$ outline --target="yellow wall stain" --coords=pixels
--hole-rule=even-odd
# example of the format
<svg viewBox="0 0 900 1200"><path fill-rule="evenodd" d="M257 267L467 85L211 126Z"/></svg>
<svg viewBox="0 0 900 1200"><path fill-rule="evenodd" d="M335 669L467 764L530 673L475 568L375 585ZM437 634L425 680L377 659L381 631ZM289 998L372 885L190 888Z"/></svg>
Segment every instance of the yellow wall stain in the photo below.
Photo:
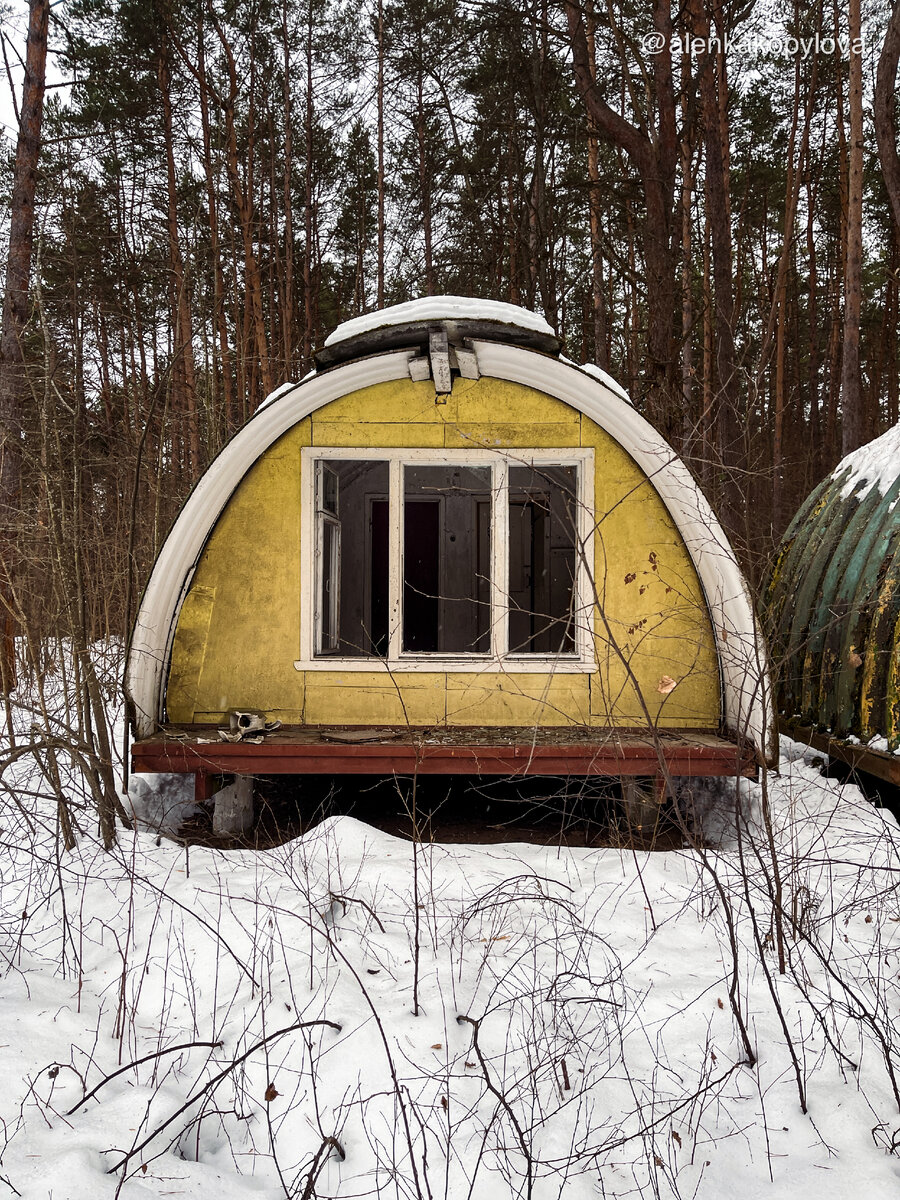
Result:
<svg viewBox="0 0 900 1200"><path fill-rule="evenodd" d="M181 713L193 713L199 690L200 677L204 663L215 597L216 588L194 582L183 602L176 630L166 696L169 710Z"/></svg>
<svg viewBox="0 0 900 1200"><path fill-rule="evenodd" d="M430 382L394 381L375 385L329 403L283 435L249 470L217 521L202 554L176 628L166 696L167 716L172 723L217 722L232 707L256 707L289 724L535 725L645 725L648 718L662 727L715 729L720 719L719 675L711 624L697 575L675 526L655 490L629 454L593 422L561 401L519 384L484 377L478 381L456 379L452 394L437 403ZM595 605L596 670L591 672L435 671L343 671L333 666L302 672L293 667L300 654L301 447L309 445L339 447L522 448L593 447L595 523L591 589ZM676 681L674 689L658 690L664 675Z"/></svg>
<svg viewBox="0 0 900 1200"><path fill-rule="evenodd" d="M880 588L871 613L868 625L868 635L863 648L863 672L859 693L860 737L865 742L880 733L882 725L891 723L891 706L888 702L883 709L879 701L877 682L885 654L890 658L890 651L876 631L883 627L883 623L894 606L898 577L888 574ZM893 657L900 660L900 640L895 636L890 646L896 648ZM889 683L891 671L889 666L886 678ZM896 736L896 717L895 728L889 736Z"/></svg>

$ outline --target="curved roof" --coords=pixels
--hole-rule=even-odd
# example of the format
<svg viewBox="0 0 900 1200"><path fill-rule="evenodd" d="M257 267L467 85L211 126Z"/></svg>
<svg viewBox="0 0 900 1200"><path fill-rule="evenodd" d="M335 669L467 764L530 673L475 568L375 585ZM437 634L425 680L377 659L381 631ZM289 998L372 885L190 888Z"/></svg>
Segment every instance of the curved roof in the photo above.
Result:
<svg viewBox="0 0 900 1200"><path fill-rule="evenodd" d="M798 716L839 736L884 737L893 751L900 742L900 423L874 441L847 456L804 502L785 535L766 595L776 649L784 661L778 696L780 710L787 716Z"/></svg>
<svg viewBox="0 0 900 1200"><path fill-rule="evenodd" d="M689 471L663 439L632 407L616 384L560 359L512 343L470 339L477 357L479 374L520 383L557 398L591 418L626 450L648 476L677 526L695 567L709 605L721 671L725 727L735 735L750 742L767 759L774 757L774 728L771 717L766 654L745 581L724 533ZM125 682L137 736L146 736L155 729L162 710L162 691L177 617L203 547L222 510L252 464L288 429L322 406L353 391L389 380L408 378L416 348L367 355L277 390L225 447L189 496L158 556L145 591L132 635Z"/></svg>

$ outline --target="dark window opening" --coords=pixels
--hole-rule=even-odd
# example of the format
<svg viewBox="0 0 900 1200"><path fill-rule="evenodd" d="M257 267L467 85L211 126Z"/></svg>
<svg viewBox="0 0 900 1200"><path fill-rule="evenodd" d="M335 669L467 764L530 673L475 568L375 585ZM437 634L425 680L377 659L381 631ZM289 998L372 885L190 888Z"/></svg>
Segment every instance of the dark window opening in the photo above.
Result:
<svg viewBox="0 0 900 1200"><path fill-rule="evenodd" d="M510 465L509 473L509 653L570 654L575 652L574 606L577 557L577 472L574 466L542 465L529 466Z"/></svg>
<svg viewBox="0 0 900 1200"><path fill-rule="evenodd" d="M404 467L403 651L453 654L490 652L490 516L491 468L450 465L440 466Z"/></svg>
<svg viewBox="0 0 900 1200"><path fill-rule="evenodd" d="M403 601L404 623L404 650L416 652L437 652L439 648L440 542L440 504L436 501L406 500L404 508L404 580Z"/></svg>
<svg viewBox="0 0 900 1200"><path fill-rule="evenodd" d="M578 512L578 466L557 464L529 465L471 464L451 458L441 465L383 459L343 458L314 461L315 506L313 594L314 600L314 655L353 658L384 658L400 653L427 656L488 655L497 650L491 625L506 636L510 655L574 655L580 642L575 629L580 546ZM494 576L495 538L503 526L508 545L499 548L501 561L508 556L508 577Z"/></svg>
<svg viewBox="0 0 900 1200"><path fill-rule="evenodd" d="M389 598L389 531L388 518L389 464L385 461L335 460L317 463L318 581L318 653L354 657L387 654Z"/></svg>
<svg viewBox="0 0 900 1200"><path fill-rule="evenodd" d="M371 538L370 560L371 564L370 599L372 653L382 657L387 657L389 646L389 546L390 542L389 527L389 504L387 500L376 499L372 501L370 518Z"/></svg>

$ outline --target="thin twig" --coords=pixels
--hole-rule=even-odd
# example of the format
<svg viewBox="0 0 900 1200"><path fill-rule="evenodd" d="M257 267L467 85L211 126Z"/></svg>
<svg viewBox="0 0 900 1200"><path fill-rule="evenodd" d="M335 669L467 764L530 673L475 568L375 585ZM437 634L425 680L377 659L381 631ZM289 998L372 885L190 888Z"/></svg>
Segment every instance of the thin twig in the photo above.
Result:
<svg viewBox="0 0 900 1200"><path fill-rule="evenodd" d="M192 1048L218 1048L223 1045L222 1041L209 1042L205 1041L195 1041L177 1045L148 1054L121 1067L103 1079L93 1088L82 1097L83 1098L64 1114L68 1116L73 1114L107 1084L120 1075L146 1062L163 1057L165 1055Z"/></svg>
<svg viewBox="0 0 900 1200"><path fill-rule="evenodd" d="M238 1066L245 1061L253 1054L275 1039L288 1033L301 1029L319 1026L326 1026L340 1032L343 1026L325 1019L300 1022L276 1031L257 1042L206 1083L199 1092L188 1100L167 1119L113 1166L108 1169L107 1174L113 1174L128 1163L133 1157L141 1152L146 1146L233 1071Z"/></svg>

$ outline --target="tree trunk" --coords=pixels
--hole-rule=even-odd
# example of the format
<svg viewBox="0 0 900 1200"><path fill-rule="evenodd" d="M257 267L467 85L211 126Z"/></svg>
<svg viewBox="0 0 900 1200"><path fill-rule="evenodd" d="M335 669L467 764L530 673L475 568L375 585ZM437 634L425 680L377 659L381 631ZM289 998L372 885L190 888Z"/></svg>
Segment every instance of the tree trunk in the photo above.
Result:
<svg viewBox="0 0 900 1200"><path fill-rule="evenodd" d="M889 270L888 297L886 319L886 352L889 364L897 362L898 342L897 332L898 324L898 289L897 282L898 260L898 240L900 240L900 229L898 229L892 243ZM900 417L898 409L898 374L896 370L889 369L887 373L888 401L887 417L889 426L895 425Z"/></svg>
<svg viewBox="0 0 900 1200"><path fill-rule="evenodd" d="M849 93L848 101L850 126L847 222L847 243L845 271L842 372L841 377L842 451L845 455L867 441L863 407L860 366L860 344L863 168L862 56L859 50L861 35L860 0L849 0L849 31L850 44Z"/></svg>
<svg viewBox="0 0 900 1200"><path fill-rule="evenodd" d="M292 212L292 183L293 161L291 77L292 75L287 0L284 0L282 10L282 28L284 60L283 103L284 139L283 199L284 207L284 246L285 250L282 307L284 378L289 379L293 373L295 313L294 290L294 238Z"/></svg>
<svg viewBox="0 0 900 1200"><path fill-rule="evenodd" d="M711 259L708 189L704 180L703 270L703 294L702 392L701 433L701 482L704 492L710 494L713 480L712 443L713 370L713 337Z"/></svg>
<svg viewBox="0 0 900 1200"><path fill-rule="evenodd" d="M886 188L897 230L900 234L900 158L898 154L895 115L895 99L897 71L900 60L900 0L896 2L892 11L878 64L873 106L876 139Z"/></svg>
<svg viewBox="0 0 900 1200"><path fill-rule="evenodd" d="M225 403L226 423L224 442L237 426L238 418L235 402L225 303L225 284L221 258L218 211L212 149L209 109L209 91L206 74L204 36L202 10L198 10L198 40L197 71L203 143L202 157L206 184L214 293L213 298L213 318L218 339L221 376Z"/></svg>
<svg viewBox="0 0 900 1200"><path fill-rule="evenodd" d="M670 50L672 26L668 0L654 0L652 21L664 48L653 56L652 67L657 113L656 126L650 134L632 124L607 104L593 82L586 30L580 7L571 0L566 1L566 15L576 83L595 131L625 152L640 176L644 195L643 250L646 284L647 321L645 387L649 418L666 434L676 422L676 407L670 402L680 388L676 382L675 313L677 254L673 244L676 169L678 153L675 114L675 97Z"/></svg>
<svg viewBox="0 0 900 1200"><path fill-rule="evenodd" d="M302 267L304 312L302 342L302 369L304 373L310 369L312 358L316 313L314 301L313 266L313 142L314 134L313 51L314 14L311 0L307 6L305 58L306 91L304 117L305 156L304 171L304 250Z"/></svg>
<svg viewBox="0 0 900 1200"><path fill-rule="evenodd" d="M784 425L786 404L785 379L786 298L788 269L793 257L794 230L803 164L805 159L810 125L812 87L808 95L805 121L800 152L795 162L795 152L800 110L800 62L798 58L795 62L793 108L787 160L785 207L782 248L779 260L773 306L776 322L776 376L775 417L773 437L773 510L772 519L775 536L779 537L782 530ZM799 17L795 4L795 17Z"/></svg>
<svg viewBox="0 0 900 1200"><path fill-rule="evenodd" d="M38 159L40 151L50 0L30 0L24 83L13 179L7 273L0 331L0 620L2 624L2 646L0 650L0 688L5 696L16 684L13 613L11 604L13 579L18 565L21 510L22 428L27 404L27 386L22 342L29 315L29 293Z"/></svg>
<svg viewBox="0 0 900 1200"><path fill-rule="evenodd" d="M419 33L419 59L417 67L416 88L416 109L415 128L418 156L418 166L424 246L424 254L425 294L430 296L435 294L435 285L433 265L433 224L431 182L431 173L429 169L427 150L425 105L424 100L424 70L422 59L421 35Z"/></svg>
<svg viewBox="0 0 900 1200"><path fill-rule="evenodd" d="M383 0L378 0L377 9L377 34L378 52L377 75L377 225L377 309L383 308L385 295L385 210L384 93L385 81Z"/></svg>
<svg viewBox="0 0 900 1200"><path fill-rule="evenodd" d="M807 203L806 239L808 268L808 356L807 373L809 392L810 418L810 450L812 457L814 478L819 478L822 473L822 435L819 398L819 335L818 258L816 244L815 213L815 191L811 179L806 180Z"/></svg>
<svg viewBox="0 0 900 1200"><path fill-rule="evenodd" d="M157 76L163 108L166 160L167 227L170 275L171 304L174 332L174 357L172 377L175 409L188 422L189 478L195 484L201 473L201 459L198 416L196 401L196 374L193 349L193 331L182 256L178 238L177 190L170 74L167 43L164 37L159 56Z"/></svg>
<svg viewBox="0 0 900 1200"><path fill-rule="evenodd" d="M235 103L239 92L236 64L231 46L217 18L210 8L209 12L223 50L228 78L228 95L221 100L226 128L226 169L240 225L245 273L244 287L247 299L246 309L250 318L250 337L246 340L255 350L252 362L257 363L262 386L263 398L273 390L268 342L263 312L261 276L253 245L254 225L252 167L253 140L252 121L247 155L248 161L246 184L241 183L235 119ZM245 418L248 401L256 390L255 381L250 384L250 395L244 394ZM235 294L240 296L240 289L236 288Z"/></svg>
<svg viewBox="0 0 900 1200"><path fill-rule="evenodd" d="M725 146L727 142L719 96L721 79L715 58L707 51L698 61L698 72L704 123L706 158L706 180L712 256L716 372L718 389L715 402L714 417L718 459L726 469L720 500L720 516L729 535L736 536L742 510L741 483L737 473L743 459L739 380L737 370L734 336L734 310L730 200L727 188ZM695 3L693 7L694 33L708 43L711 29L701 3Z"/></svg>
<svg viewBox="0 0 900 1200"><path fill-rule="evenodd" d="M506 155L507 166L505 185L505 206L502 210L502 218L506 227L505 235L508 246L509 274L508 302L519 305L521 301L519 253L520 249L518 230L516 196L517 196L515 122L508 118L507 125L508 129Z"/></svg>
<svg viewBox="0 0 900 1200"><path fill-rule="evenodd" d="M694 364L693 359L693 330L694 320L692 286L693 274L693 264L691 208L694 183L693 162L693 148L685 110L685 128L681 141L681 172L682 178L681 201L682 300L681 359L682 444L683 452L693 453L696 434L693 399ZM690 57L685 54L682 58L682 74L685 79L690 78Z"/></svg>

